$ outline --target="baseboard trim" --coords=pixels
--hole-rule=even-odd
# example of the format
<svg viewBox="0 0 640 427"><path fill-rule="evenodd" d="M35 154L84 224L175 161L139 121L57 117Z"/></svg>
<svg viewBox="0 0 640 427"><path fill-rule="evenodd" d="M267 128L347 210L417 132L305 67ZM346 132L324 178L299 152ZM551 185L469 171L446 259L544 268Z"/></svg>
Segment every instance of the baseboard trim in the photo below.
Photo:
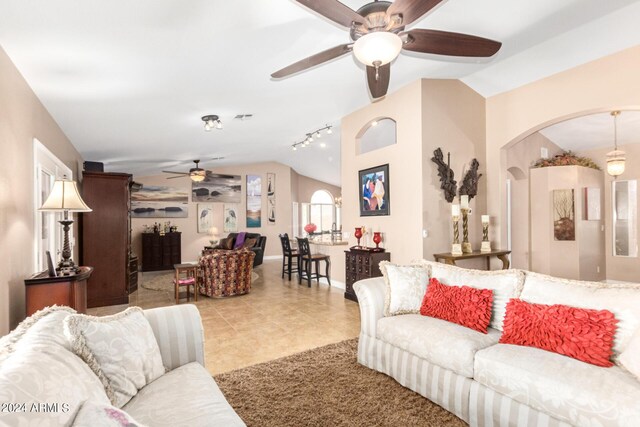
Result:
<svg viewBox="0 0 640 427"><path fill-rule="evenodd" d="M282 259L282 255L273 255L271 256L265 256L264 255L263 260L271 260Z"/></svg>

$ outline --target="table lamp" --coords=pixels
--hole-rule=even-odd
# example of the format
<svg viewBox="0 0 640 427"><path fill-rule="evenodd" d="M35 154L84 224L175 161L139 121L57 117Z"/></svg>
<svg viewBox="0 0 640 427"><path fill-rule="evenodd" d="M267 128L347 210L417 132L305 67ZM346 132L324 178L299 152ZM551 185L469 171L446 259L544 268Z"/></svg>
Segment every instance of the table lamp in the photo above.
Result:
<svg viewBox="0 0 640 427"><path fill-rule="evenodd" d="M64 241L62 253L62 258L58 264L57 270L64 272L76 272L77 268L71 257L71 252L68 233L73 220L69 218L69 212L90 212L93 210L88 207L82 199L78 191L76 181L68 180L64 177L63 179L55 181L52 189L47 199L39 209L39 211L60 212L64 212L64 219L58 222L63 225Z"/></svg>
<svg viewBox="0 0 640 427"><path fill-rule="evenodd" d="M210 237L209 241L211 246L216 246L219 240L219 231L217 227L213 226L214 227L209 228L208 232L207 232Z"/></svg>

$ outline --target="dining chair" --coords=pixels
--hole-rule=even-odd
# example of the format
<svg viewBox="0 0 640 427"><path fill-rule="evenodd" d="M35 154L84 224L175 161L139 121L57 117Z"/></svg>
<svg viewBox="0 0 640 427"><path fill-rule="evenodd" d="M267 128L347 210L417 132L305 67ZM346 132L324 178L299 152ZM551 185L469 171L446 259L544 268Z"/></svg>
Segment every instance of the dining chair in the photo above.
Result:
<svg viewBox="0 0 640 427"><path fill-rule="evenodd" d="M299 274L298 276L300 285L302 281L307 279L308 287L311 287L311 281L314 277L318 283L320 278L325 277L330 287L331 286L330 279L330 256L325 254L312 254L310 248L309 242L307 238L297 238L299 255L298 264ZM321 275L319 272L319 265L320 261L325 261L325 275ZM315 273L313 273L313 265L315 265Z"/></svg>
<svg viewBox="0 0 640 427"><path fill-rule="evenodd" d="M282 247L283 252L282 273L281 277L284 278L285 273L289 274L288 275L288 280L291 281L291 277L293 272L298 273L299 269L299 264L298 260L299 252L291 247L291 243L288 234L284 233L279 235ZM295 265L293 264L295 259Z"/></svg>

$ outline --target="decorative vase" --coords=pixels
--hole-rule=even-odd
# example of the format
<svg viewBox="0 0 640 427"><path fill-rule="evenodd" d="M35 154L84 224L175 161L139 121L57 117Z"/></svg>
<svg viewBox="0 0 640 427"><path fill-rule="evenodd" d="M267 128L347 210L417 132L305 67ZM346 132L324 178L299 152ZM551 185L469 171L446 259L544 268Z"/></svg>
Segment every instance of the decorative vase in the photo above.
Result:
<svg viewBox="0 0 640 427"><path fill-rule="evenodd" d="M355 229L354 236L357 240L357 247L360 247L360 239L361 239L363 235L362 228L360 227L356 227Z"/></svg>
<svg viewBox="0 0 640 427"><path fill-rule="evenodd" d="M310 223L304 227L304 229L308 234L310 238L316 230L317 228L316 224Z"/></svg>
<svg viewBox="0 0 640 427"><path fill-rule="evenodd" d="M381 232L374 232L373 235L373 241L376 245L376 249L379 249L379 244L382 240Z"/></svg>

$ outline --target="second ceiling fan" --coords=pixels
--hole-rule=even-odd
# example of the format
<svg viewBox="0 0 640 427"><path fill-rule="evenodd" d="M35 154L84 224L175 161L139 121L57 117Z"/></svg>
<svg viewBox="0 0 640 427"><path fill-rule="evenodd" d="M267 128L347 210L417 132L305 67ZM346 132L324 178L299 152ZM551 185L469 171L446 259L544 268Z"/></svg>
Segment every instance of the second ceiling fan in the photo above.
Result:
<svg viewBox="0 0 640 427"><path fill-rule="evenodd" d="M336 0L295 0L310 9L349 29L352 42L334 47L296 62L272 74L272 78L282 78L323 63L353 51L357 59L366 66L367 81L372 98L380 98L387 94L390 77L390 64L398 55L402 49L417 52L441 55L469 57L491 57L502 47L500 42L470 35L436 30L418 29L404 31L405 27L418 19L444 0L397 0L392 3L387 1L375 1L367 4L355 11Z"/></svg>

